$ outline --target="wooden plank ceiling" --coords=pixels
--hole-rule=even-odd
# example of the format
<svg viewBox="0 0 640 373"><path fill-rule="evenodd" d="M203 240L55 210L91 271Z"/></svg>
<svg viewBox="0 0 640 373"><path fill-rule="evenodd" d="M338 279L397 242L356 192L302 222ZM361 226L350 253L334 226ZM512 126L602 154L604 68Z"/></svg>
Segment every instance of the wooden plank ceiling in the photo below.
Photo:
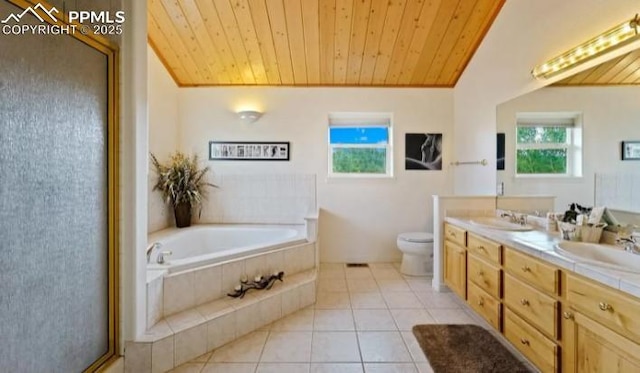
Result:
<svg viewBox="0 0 640 373"><path fill-rule="evenodd" d="M555 83L554 86L586 86L609 85L636 85L640 84L640 50L635 50L613 59Z"/></svg>
<svg viewBox="0 0 640 373"><path fill-rule="evenodd" d="M453 87L506 0L148 0L148 40L179 86L223 85L352 86L390 86Z"/></svg>

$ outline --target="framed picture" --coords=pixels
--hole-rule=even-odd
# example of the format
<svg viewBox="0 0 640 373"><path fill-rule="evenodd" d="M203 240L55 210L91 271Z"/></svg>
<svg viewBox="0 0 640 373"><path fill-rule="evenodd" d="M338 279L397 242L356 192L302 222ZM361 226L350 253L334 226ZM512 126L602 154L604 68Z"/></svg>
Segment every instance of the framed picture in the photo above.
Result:
<svg viewBox="0 0 640 373"><path fill-rule="evenodd" d="M640 160L640 141L623 141L621 149L622 153L622 160Z"/></svg>
<svg viewBox="0 0 640 373"><path fill-rule="evenodd" d="M226 160L265 161L290 161L290 142L231 142L209 141L209 160Z"/></svg>
<svg viewBox="0 0 640 373"><path fill-rule="evenodd" d="M442 170L442 134L428 133L421 134L419 133L405 133L405 170Z"/></svg>
<svg viewBox="0 0 640 373"><path fill-rule="evenodd" d="M497 170L505 170L505 133L498 133L497 136L497 163L496 161Z"/></svg>

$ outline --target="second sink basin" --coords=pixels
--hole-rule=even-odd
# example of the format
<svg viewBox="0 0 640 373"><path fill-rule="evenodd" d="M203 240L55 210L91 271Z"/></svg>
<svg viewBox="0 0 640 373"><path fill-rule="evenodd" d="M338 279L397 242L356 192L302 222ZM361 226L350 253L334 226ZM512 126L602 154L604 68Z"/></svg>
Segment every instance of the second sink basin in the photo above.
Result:
<svg viewBox="0 0 640 373"><path fill-rule="evenodd" d="M471 220L470 223L477 226L494 229L509 231L529 231L533 229L533 227L527 224L523 225L510 222L499 218L489 217L479 217Z"/></svg>
<svg viewBox="0 0 640 373"><path fill-rule="evenodd" d="M555 246L555 251L561 254L569 257L577 261L596 265L627 272L640 273L640 255L633 254L622 250L612 245L607 245L581 242L563 241Z"/></svg>

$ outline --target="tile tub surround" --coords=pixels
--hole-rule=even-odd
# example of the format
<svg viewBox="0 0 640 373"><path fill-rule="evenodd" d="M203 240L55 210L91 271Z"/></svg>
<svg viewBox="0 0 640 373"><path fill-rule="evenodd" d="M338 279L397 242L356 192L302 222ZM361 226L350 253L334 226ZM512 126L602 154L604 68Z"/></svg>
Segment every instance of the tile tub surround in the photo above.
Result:
<svg viewBox="0 0 640 373"><path fill-rule="evenodd" d="M298 224L304 217L317 211L316 183L316 174L232 174L221 173L213 175L213 183L220 187L210 193L206 201L204 201L202 215L199 220L202 223L294 224Z"/></svg>
<svg viewBox="0 0 640 373"><path fill-rule="evenodd" d="M316 264L316 243L306 243L301 245L279 249L218 264L178 273L156 277L147 283L147 329L163 318L201 305L226 296L239 283L241 276L246 276L251 279L258 275L266 275L279 271L285 271L285 280L292 275L315 268ZM257 291L250 291L250 295Z"/></svg>
<svg viewBox="0 0 640 373"><path fill-rule="evenodd" d="M210 191L207 198L204 202L201 216L196 220L200 223L211 223L226 224L230 223L267 224L298 224L304 217L317 211L316 175L303 174L252 174L246 175L217 173L211 177L214 184L219 187ZM160 192L151 190L157 178L153 172L148 175L148 232L152 233L174 225L173 210L163 200Z"/></svg>
<svg viewBox="0 0 640 373"><path fill-rule="evenodd" d="M293 372L297 373L382 372L433 372L426 358L411 331L413 325L419 323L471 323L492 330L465 305L450 294L434 292L430 286L431 278L403 277L392 263L371 264L367 270L346 268L342 264L321 264L318 282L318 301L315 306L305 308L215 350L204 354L176 368L173 372ZM386 302L383 294L403 293L402 296L386 296L391 300L404 297L404 293L410 293L421 302L421 308L401 308L405 305ZM339 283L346 285L348 279L359 279L372 280L375 285L368 292L352 291L345 286L333 286ZM334 325L325 321L332 319L341 321ZM350 325L349 330L344 330L346 325Z"/></svg>
<svg viewBox="0 0 640 373"><path fill-rule="evenodd" d="M157 372L165 372L242 337L316 302L316 288L317 268L286 277L283 283L277 282L271 290L248 292L243 299L221 298L174 314L160 321L134 342L127 342L125 353L125 371L134 373Z"/></svg>
<svg viewBox="0 0 640 373"><path fill-rule="evenodd" d="M562 255L554 251L554 246L562 240L557 232L553 233L537 230L525 232L517 232L503 231L480 227L471 223L469 218L463 217L449 217L444 218L445 221L482 236L553 264L560 268L572 271L599 283L615 288L634 296L640 297L640 275L582 263Z"/></svg>
<svg viewBox="0 0 640 373"><path fill-rule="evenodd" d="M258 275L265 275L280 271L285 271L285 279L292 275L315 268L316 264L316 244L314 242L283 248L226 262L168 275L154 279L147 283L147 328L151 327L162 318L187 310L226 296L239 282L240 278L244 275L251 279ZM250 291L249 295L257 292Z"/></svg>

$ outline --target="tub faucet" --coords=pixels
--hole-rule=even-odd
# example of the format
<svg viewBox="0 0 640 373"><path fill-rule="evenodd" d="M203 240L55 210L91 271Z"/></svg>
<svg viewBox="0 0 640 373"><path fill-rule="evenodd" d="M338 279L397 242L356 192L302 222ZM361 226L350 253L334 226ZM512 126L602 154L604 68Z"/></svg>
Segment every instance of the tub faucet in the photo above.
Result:
<svg viewBox="0 0 640 373"><path fill-rule="evenodd" d="M172 255L172 251L168 250L164 251L161 251L158 255L157 260L156 260L158 264L165 264L166 262L166 257Z"/></svg>
<svg viewBox="0 0 640 373"><path fill-rule="evenodd" d="M152 252L156 249L160 249L162 246L163 245L159 242L155 242L147 247L146 251L147 265L148 263L149 265Z"/></svg>

